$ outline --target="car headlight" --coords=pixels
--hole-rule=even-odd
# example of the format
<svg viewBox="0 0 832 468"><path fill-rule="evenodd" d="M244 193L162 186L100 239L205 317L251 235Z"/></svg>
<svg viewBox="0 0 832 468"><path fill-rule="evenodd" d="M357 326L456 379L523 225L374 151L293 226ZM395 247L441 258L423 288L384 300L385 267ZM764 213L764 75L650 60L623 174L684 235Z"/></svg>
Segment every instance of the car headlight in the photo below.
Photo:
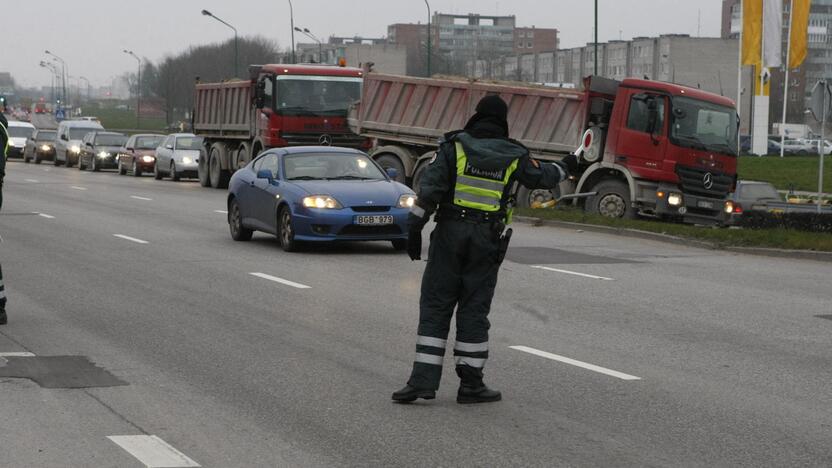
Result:
<svg viewBox="0 0 832 468"><path fill-rule="evenodd" d="M75 153L80 153L80 147L76 145L74 145L70 147L70 152Z"/></svg>
<svg viewBox="0 0 832 468"><path fill-rule="evenodd" d="M683 201L683 198L681 194L677 193L670 193L667 197L668 204L671 206L681 206Z"/></svg>
<svg viewBox="0 0 832 468"><path fill-rule="evenodd" d="M49 151L51 149L49 145L43 145L39 148L43 151Z"/></svg>
<svg viewBox="0 0 832 468"><path fill-rule="evenodd" d="M182 160L183 164L189 164L193 163L193 160L189 157L183 157Z"/></svg>
<svg viewBox="0 0 832 468"><path fill-rule="evenodd" d="M304 198L302 202L304 207L308 208L329 209L340 209L344 207L340 204L337 200L330 196L322 195L312 195Z"/></svg>
<svg viewBox="0 0 832 468"><path fill-rule="evenodd" d="M142 161L146 163L149 163L154 162L154 157L149 155L146 155L142 156Z"/></svg>
<svg viewBox="0 0 832 468"><path fill-rule="evenodd" d="M110 153L105 151L100 151L97 156L100 158L106 158L110 156Z"/></svg>
<svg viewBox="0 0 832 468"><path fill-rule="evenodd" d="M406 194L401 196L400 197L397 204L397 208L410 208L414 205L417 198L416 195L410 194Z"/></svg>
<svg viewBox="0 0 832 468"><path fill-rule="evenodd" d="M734 205L732 201L726 201L724 207L725 213L729 214L733 213L734 209Z"/></svg>

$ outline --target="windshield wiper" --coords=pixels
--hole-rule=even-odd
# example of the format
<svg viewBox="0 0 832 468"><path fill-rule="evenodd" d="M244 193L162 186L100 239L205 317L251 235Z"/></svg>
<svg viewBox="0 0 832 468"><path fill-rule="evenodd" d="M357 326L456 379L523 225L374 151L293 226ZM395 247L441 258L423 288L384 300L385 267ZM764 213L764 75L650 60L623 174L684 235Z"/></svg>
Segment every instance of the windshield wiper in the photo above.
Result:
<svg viewBox="0 0 832 468"><path fill-rule="evenodd" d="M718 148L724 148L730 154L736 156L737 154L737 149L726 143L715 143L711 146Z"/></svg>
<svg viewBox="0 0 832 468"><path fill-rule="evenodd" d="M683 139L693 143L694 144L689 146L694 149L699 149L703 151L708 151L707 145L703 142L697 136L693 135L676 135L676 138Z"/></svg>
<svg viewBox="0 0 832 468"><path fill-rule="evenodd" d="M299 176L295 177L287 178L287 180L326 180L320 178L309 176Z"/></svg>

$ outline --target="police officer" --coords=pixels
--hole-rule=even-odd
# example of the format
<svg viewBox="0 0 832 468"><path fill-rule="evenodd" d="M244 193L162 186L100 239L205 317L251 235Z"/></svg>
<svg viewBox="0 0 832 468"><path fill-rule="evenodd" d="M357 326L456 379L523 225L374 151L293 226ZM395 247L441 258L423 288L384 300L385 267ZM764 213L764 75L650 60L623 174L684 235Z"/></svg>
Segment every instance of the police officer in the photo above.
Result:
<svg viewBox="0 0 832 468"><path fill-rule="evenodd" d="M0 132L0 209L2 206L2 190L5 173L6 157L10 139L8 131L8 123L3 113L5 112L5 105L0 103ZM5 310L6 302L6 298L5 289L2 276L2 267L0 267L0 325L7 324L7 315Z"/></svg>
<svg viewBox="0 0 832 468"><path fill-rule="evenodd" d="M408 253L412 260L421 260L421 230L435 211L437 225L431 235L427 264L422 281L416 355L410 378L406 386L392 395L395 402L412 402L418 398L433 399L439 385L451 319L455 308L457 332L453 350L457 374L461 380L457 396L457 403L493 402L501 399L501 393L486 386L483 381L483 368L488 356L489 313L500 265L507 249L512 230L503 231L510 221L516 183L531 189L552 189L577 169L577 160L573 154L556 164L545 164L532 159L524 146L508 137L507 104L499 96L486 96L478 103L475 114L462 130L447 134L421 179L419 197L409 216L409 234Z"/></svg>

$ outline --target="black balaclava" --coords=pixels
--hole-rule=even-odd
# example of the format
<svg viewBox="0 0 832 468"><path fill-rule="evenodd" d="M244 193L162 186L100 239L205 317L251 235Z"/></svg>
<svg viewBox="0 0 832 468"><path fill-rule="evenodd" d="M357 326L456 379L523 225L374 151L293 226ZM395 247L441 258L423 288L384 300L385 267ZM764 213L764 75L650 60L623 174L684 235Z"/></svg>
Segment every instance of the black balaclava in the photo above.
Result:
<svg viewBox="0 0 832 468"><path fill-rule="evenodd" d="M509 132L507 120L508 108L506 103L497 95L488 95L481 99L476 107L476 112L470 119L464 128L467 133L476 138L508 138Z"/></svg>

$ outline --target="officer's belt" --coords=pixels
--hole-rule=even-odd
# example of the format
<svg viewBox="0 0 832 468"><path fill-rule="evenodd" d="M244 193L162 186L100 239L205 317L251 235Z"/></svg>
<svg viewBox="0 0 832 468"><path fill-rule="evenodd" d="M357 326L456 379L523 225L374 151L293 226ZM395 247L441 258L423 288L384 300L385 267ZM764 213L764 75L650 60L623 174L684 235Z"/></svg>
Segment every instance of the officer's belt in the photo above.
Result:
<svg viewBox="0 0 832 468"><path fill-rule="evenodd" d="M441 206L437 212L435 219L438 222L448 220L462 221L474 224L491 224L501 222L505 219L505 213L502 211L492 212L448 206Z"/></svg>

